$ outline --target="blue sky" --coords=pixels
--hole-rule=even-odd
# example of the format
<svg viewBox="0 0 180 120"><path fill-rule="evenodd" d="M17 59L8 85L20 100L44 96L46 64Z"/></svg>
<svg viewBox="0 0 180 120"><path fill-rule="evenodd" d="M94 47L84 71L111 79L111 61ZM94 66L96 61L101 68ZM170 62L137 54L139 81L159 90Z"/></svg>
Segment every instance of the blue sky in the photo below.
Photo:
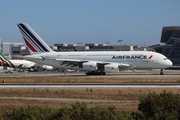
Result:
<svg viewBox="0 0 180 120"><path fill-rule="evenodd" d="M149 45L159 44L160 42L162 27L167 26L180 26L180 17L179 13L180 9L180 0L51 0L53 1L47 0L12 0L14 1L6 0L1 0L0 9L0 39L4 42L24 42L17 26L17 23L28 23L40 36L48 45L54 45L55 43L59 43L76 44L77 42L90 43L97 43L102 44L106 42L110 42L110 45L119 45L118 40L123 39L122 45L130 45L130 44L143 46L144 45L148 46Z"/></svg>

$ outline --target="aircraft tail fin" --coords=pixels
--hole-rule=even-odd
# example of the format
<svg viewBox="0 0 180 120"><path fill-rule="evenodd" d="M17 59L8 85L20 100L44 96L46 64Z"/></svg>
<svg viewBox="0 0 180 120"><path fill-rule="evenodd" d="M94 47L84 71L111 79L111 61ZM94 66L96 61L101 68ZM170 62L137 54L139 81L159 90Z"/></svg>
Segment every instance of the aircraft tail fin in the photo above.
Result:
<svg viewBox="0 0 180 120"><path fill-rule="evenodd" d="M3 60L8 60L4 55L4 54L0 52L0 58L1 62Z"/></svg>
<svg viewBox="0 0 180 120"><path fill-rule="evenodd" d="M28 24L24 23L20 23L16 25L19 27L19 28L23 38L25 42L28 47L28 50L29 48L31 54L36 54L46 52L54 52L42 39Z"/></svg>
<svg viewBox="0 0 180 120"><path fill-rule="evenodd" d="M14 64L4 56L4 54L0 52L0 61L2 62L3 66L14 68L15 68Z"/></svg>

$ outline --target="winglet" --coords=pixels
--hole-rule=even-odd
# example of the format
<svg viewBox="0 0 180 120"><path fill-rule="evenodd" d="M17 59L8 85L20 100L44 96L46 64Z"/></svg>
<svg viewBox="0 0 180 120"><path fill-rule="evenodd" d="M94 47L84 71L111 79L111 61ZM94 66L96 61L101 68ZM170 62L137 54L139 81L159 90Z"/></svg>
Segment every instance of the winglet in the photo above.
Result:
<svg viewBox="0 0 180 120"><path fill-rule="evenodd" d="M31 54L34 54L46 52L54 52L42 39L28 24L24 23L20 23L16 25L19 27L17 28L19 28L23 38L30 51Z"/></svg>

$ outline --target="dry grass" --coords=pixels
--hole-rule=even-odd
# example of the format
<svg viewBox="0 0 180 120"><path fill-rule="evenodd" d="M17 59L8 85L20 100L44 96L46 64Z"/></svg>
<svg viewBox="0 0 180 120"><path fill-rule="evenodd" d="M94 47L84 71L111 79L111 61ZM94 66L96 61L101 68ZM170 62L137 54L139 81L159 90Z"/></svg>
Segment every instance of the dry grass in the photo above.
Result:
<svg viewBox="0 0 180 120"><path fill-rule="evenodd" d="M3 82L4 79L6 83L178 83L180 82L180 78L137 78L122 78L116 77L118 78L112 77L113 78L109 77L0 77L0 82Z"/></svg>
<svg viewBox="0 0 180 120"><path fill-rule="evenodd" d="M0 97L29 97L52 98L70 98L79 99L102 100L114 100L114 102L87 102L88 106L110 106L114 105L118 111L123 112L123 111L128 112L137 111L138 103L139 98L145 96L150 92L154 92L159 93L165 90L170 91L176 93L180 93L180 89L176 88L172 89L168 88L0 88ZM7 83L178 83L179 79L179 78L144 78L131 78L98 78L100 77L94 78L70 78L50 77L0 77L0 81L6 80L4 81ZM11 111L13 107L25 107L28 105L36 105L54 108L58 108L64 105L69 106L73 103L73 102L49 100L50 101L42 100L34 100L14 99L1 99L0 108L0 110L4 113L8 111Z"/></svg>

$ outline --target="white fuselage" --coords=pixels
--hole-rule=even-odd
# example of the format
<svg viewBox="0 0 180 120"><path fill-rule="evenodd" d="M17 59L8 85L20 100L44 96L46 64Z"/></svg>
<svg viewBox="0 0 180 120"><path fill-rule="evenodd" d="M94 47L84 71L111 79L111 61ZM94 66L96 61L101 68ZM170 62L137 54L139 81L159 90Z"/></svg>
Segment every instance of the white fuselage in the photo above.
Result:
<svg viewBox="0 0 180 120"><path fill-rule="evenodd" d="M33 62L26 60L10 60L10 61L15 67L16 68L20 68L20 67L25 69L26 67L26 69L31 68L36 66L40 66L45 70L53 70L53 67L51 66L45 65L37 64L34 62Z"/></svg>
<svg viewBox="0 0 180 120"><path fill-rule="evenodd" d="M66 59L69 60L80 60L85 61L83 60L91 61L95 61L115 63L124 64L128 64L131 66L128 68L133 69L163 69L172 66L172 62L163 55L155 52L147 51L104 51L97 51L95 52L49 52L33 55L29 56L29 60L33 61L38 63L45 64L61 68L72 68L73 70L72 66L64 65L62 65L61 61L58 60L62 60L61 59L65 61ZM41 58L45 58L44 59L40 59ZM26 59L28 59L27 56ZM40 58L39 59L35 59L38 58Z"/></svg>
<svg viewBox="0 0 180 120"><path fill-rule="evenodd" d="M30 61L24 60L10 60L10 62L16 67L14 68L19 68L20 66L21 64L23 68L29 68L35 65L35 63Z"/></svg>
<svg viewBox="0 0 180 120"><path fill-rule="evenodd" d="M23 57L26 59L37 63L49 65L53 66L57 68L68 69L77 69L87 71L87 75L92 72L96 72L105 75L105 72L119 72L120 70L127 69L163 69L172 66L172 62L163 55L155 52L145 51L98 51L90 52L92 51L86 52L54 52L27 23L19 23L18 26L25 42L29 49L32 55Z"/></svg>

